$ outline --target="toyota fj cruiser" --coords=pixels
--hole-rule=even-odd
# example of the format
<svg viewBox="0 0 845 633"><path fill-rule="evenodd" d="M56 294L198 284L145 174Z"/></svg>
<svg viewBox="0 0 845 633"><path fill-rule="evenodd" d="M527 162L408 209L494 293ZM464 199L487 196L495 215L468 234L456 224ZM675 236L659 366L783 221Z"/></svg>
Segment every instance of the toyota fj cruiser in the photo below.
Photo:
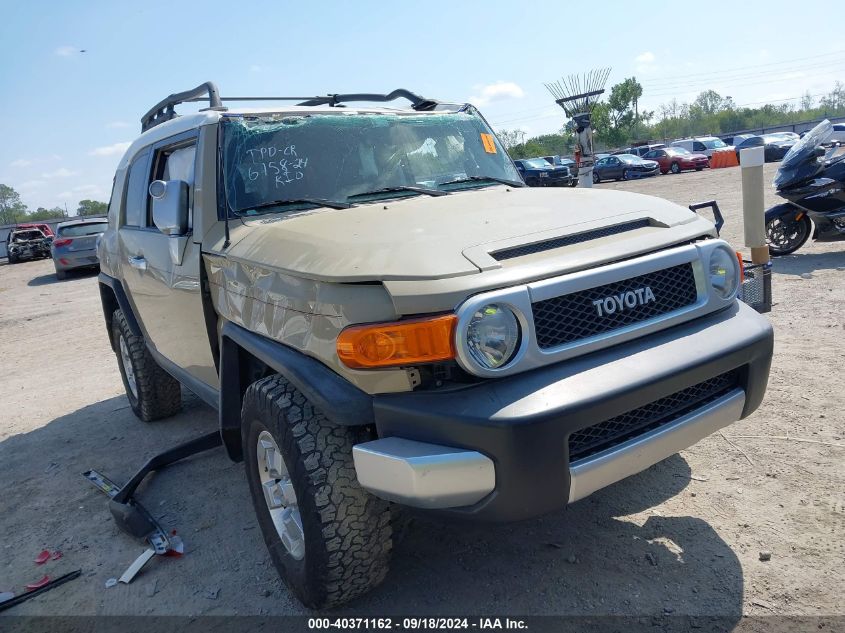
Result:
<svg viewBox="0 0 845 633"><path fill-rule="evenodd" d="M387 574L398 507L489 521L514 521L559 509L649 466L756 410L764 395L772 353L772 330L767 320L736 299L741 265L709 220L663 199L615 191L530 189L525 186L492 129L473 106L442 103L404 91L294 99L296 105L251 109L228 109L212 83L164 99L143 117L141 133L117 167L106 232L99 242L100 288L107 329L133 412L147 422L179 411L181 384L218 410L221 439L232 460L244 461L251 496L270 556L291 590L310 608L340 604L375 587ZM175 105L203 98L210 107L177 117ZM410 109L347 105L397 100L410 100Z"/></svg>

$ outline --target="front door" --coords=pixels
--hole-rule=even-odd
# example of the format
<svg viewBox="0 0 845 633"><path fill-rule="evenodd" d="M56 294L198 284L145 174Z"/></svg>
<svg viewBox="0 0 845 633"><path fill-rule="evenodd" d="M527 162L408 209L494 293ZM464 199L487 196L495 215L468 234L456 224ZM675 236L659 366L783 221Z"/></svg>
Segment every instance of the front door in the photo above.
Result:
<svg viewBox="0 0 845 633"><path fill-rule="evenodd" d="M179 135L157 144L138 156L130 167L126 195L124 220L119 230L121 252L125 258L122 264L125 289L141 323L148 345L167 359L207 385L218 388L218 380L204 319L200 289L200 271L201 261L200 244L194 242L190 233L192 224L189 220L189 234L184 236L168 236L160 232L153 223L151 198L148 191L151 180L183 180L189 184L189 219L192 215L196 145L196 133Z"/></svg>

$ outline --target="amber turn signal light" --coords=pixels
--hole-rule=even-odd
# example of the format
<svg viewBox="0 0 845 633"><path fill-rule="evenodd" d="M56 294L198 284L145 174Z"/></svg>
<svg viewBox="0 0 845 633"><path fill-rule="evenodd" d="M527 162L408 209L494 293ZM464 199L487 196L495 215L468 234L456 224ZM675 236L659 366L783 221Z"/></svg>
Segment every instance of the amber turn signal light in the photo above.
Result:
<svg viewBox="0 0 845 633"><path fill-rule="evenodd" d="M448 360L455 358L454 331L457 320L455 314L435 317L411 319L405 321L349 327L342 331L338 337L336 347L339 358L349 368L363 369L427 363Z"/></svg>

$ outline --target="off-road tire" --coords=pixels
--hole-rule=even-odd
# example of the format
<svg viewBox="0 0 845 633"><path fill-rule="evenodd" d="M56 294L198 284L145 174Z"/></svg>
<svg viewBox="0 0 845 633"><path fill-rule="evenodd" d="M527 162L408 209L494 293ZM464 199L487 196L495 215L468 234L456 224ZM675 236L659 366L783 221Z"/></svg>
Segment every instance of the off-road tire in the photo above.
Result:
<svg viewBox="0 0 845 633"><path fill-rule="evenodd" d="M148 350L143 337L132 334L122 311L118 309L113 313L112 324L113 340L118 363L126 394L133 412L141 421L148 422L172 416L181 409L181 384L157 364ZM137 396L131 389L123 363L120 345L121 337L125 341L136 382Z"/></svg>
<svg viewBox="0 0 845 633"><path fill-rule="evenodd" d="M252 383L245 393L242 410L242 439L247 477L258 522L273 562L284 582L305 606L316 609L337 606L368 592L382 582L387 574L393 545L390 507L388 503L366 492L357 482L352 453L352 445L374 438L364 427L343 427L331 424L305 397L281 376L273 375ZM305 556L298 561L287 551L272 520L261 486L257 450L258 437L264 431L270 432L278 446L292 482L301 518L305 544Z"/></svg>

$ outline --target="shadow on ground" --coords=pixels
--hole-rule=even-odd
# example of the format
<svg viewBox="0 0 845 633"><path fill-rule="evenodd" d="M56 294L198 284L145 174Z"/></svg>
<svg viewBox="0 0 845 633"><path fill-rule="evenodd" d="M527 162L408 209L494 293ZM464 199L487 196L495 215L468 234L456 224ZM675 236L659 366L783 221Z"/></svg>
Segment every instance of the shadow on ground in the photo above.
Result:
<svg viewBox="0 0 845 633"><path fill-rule="evenodd" d="M118 531L107 509L106 498L80 475L93 467L121 484L151 455L214 428L217 415L191 395L184 398L184 412L168 420L145 425L134 418L123 396L84 407L35 430L0 441L0 475L5 483L2 522L5 545L0 585L19 588L46 573L57 575L80 567L82 577L13 609L9 615L97 614L268 615L311 614L292 598L270 563L252 511L242 465L231 463L221 448L199 455L154 475L138 490L140 499L166 529L177 529L187 545L183 558L154 558L132 584L105 589L106 580L118 577L145 547L140 542ZM661 618L665 613L723 617L731 628L741 617L743 593L742 571L735 555L707 522L691 516L664 516L648 509L685 490L691 472L685 460L677 455L562 511L533 521L501 526L449 522L417 517L406 538L396 549L392 571L380 588L335 613L355 615L511 614L534 615L629 615ZM36 569L32 560L43 548L65 552L61 560Z"/></svg>
<svg viewBox="0 0 845 633"><path fill-rule="evenodd" d="M821 270L834 270L845 267L845 243L843 243L842 252L806 253L798 252L792 255L773 258L773 274L778 274L799 276L803 274Z"/></svg>
<svg viewBox="0 0 845 633"><path fill-rule="evenodd" d="M76 278L83 278L95 276L100 272L96 269L84 268L86 269L73 270L67 271L67 278L64 280L60 280L56 277L55 273L51 273L35 277L28 281L27 285L31 287L35 287L54 284L60 284Z"/></svg>

